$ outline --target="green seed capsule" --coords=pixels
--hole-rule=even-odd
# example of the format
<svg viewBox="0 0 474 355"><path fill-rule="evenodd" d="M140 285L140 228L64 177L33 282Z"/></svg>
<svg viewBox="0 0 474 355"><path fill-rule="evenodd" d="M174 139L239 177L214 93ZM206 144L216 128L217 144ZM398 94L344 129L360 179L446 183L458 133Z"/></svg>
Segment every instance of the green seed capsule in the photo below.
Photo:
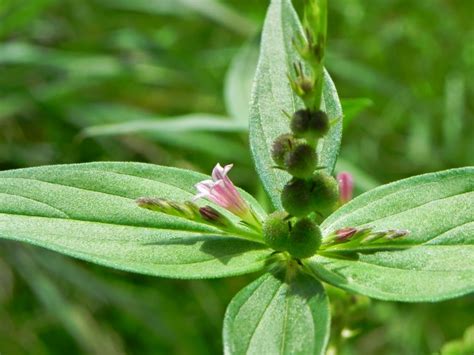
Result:
<svg viewBox="0 0 474 355"><path fill-rule="evenodd" d="M286 155L297 145L296 140L293 135L288 133L289 134L283 134L278 137L274 142L272 148L271 154L274 161L277 165L283 167L285 162Z"/></svg>
<svg viewBox="0 0 474 355"><path fill-rule="evenodd" d="M311 119L311 111L306 109L302 110L299 110L294 113L291 120L290 127L293 133L298 137L305 137L308 131L309 124Z"/></svg>
<svg viewBox="0 0 474 355"><path fill-rule="evenodd" d="M317 139L323 137L329 131L330 125L329 119L325 112L321 110L313 111L307 109L303 109L305 110L300 110L294 113L290 125L292 130L296 137L305 138L311 140Z"/></svg>
<svg viewBox="0 0 474 355"><path fill-rule="evenodd" d="M338 184L335 178L323 171L318 171L311 180L311 197L313 210L318 212L323 215L327 215L337 208L339 197L339 191Z"/></svg>
<svg viewBox="0 0 474 355"><path fill-rule="evenodd" d="M298 178L302 178L302 179L311 177L317 165L317 156L316 152L314 148L307 144L299 144L291 151L286 155L285 162L285 167L288 172L292 175Z"/></svg>
<svg viewBox="0 0 474 355"><path fill-rule="evenodd" d="M307 181L302 179L294 178L287 183L284 188L281 195L281 201L284 208L289 214L293 216L300 217L307 215L313 211L314 211L314 201L312 193L312 181Z"/></svg>
<svg viewBox="0 0 474 355"><path fill-rule="evenodd" d="M265 243L273 249L279 251L283 251L287 249L288 242L289 236L289 221L285 220L288 216L287 212L282 211L278 211L269 215L265 221L263 225L263 236Z"/></svg>
<svg viewBox="0 0 474 355"><path fill-rule="evenodd" d="M328 133L330 127L330 123L329 119L327 115L324 111L320 110L318 110L312 114L312 118L310 122L309 129L315 136L319 138L322 137Z"/></svg>
<svg viewBox="0 0 474 355"><path fill-rule="evenodd" d="M309 257L315 254L321 245L322 237L319 226L309 218L306 217L299 220L294 224L290 233L290 237L288 245L288 252L293 256L300 259Z"/></svg>

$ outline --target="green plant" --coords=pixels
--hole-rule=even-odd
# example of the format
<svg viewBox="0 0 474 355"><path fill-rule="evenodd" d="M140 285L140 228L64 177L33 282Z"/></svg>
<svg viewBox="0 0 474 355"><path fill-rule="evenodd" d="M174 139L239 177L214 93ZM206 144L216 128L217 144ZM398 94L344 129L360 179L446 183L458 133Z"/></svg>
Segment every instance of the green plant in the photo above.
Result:
<svg viewBox="0 0 474 355"><path fill-rule="evenodd" d="M261 224L268 215L253 198L241 191L241 196L229 187L234 203L227 204L216 199L215 203L191 202L197 183L207 192L231 181L225 179L229 169L218 167L211 182L206 176L189 171L135 163L93 163L87 164L52 166L0 172L0 237L24 241L97 263L130 271L175 278L223 277L264 270L264 275L240 292L229 305L224 324L224 340L226 353L322 353L327 345L329 332L329 304L321 281L378 299L402 301L436 301L462 295L472 291L474 286L474 251L472 243L474 168L462 168L410 178L377 188L333 211L337 204L332 193L315 202L329 202L322 210L312 205L289 221L292 227L308 218L320 224L323 240L309 257L290 251L275 252L264 243ZM291 131L289 116L301 109L323 109L332 124L329 131L315 137L297 137L316 150L318 176L324 174L330 178L338 153L342 129L342 113L335 89L327 73L323 74L325 28L324 1L307 1L303 29L289 0L274 0L270 6L265 24L260 58L251 108L250 139L257 170L276 210L283 210L281 194L291 177L284 167L276 168L272 156L272 146L276 138ZM310 186L308 196L313 190L313 177L297 173L302 186ZM141 199L138 204L153 211L141 210L134 201L141 196L155 196L161 199ZM313 39L309 55L301 41Z"/></svg>

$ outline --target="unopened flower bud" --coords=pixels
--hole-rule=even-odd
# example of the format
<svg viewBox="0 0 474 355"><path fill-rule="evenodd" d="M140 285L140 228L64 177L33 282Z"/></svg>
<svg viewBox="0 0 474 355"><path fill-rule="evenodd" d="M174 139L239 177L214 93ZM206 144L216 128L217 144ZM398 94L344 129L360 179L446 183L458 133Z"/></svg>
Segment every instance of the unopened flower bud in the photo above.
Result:
<svg viewBox="0 0 474 355"><path fill-rule="evenodd" d="M295 71L295 75L294 79L290 74L289 77L289 81L292 88L294 92L304 100L306 98L314 91L315 79L313 75L305 73L302 62L298 62L293 64L293 66Z"/></svg>
<svg viewBox="0 0 474 355"><path fill-rule="evenodd" d="M329 119L326 113L322 110L312 111L308 109L303 109L295 112L292 118L290 125L291 129L296 137L305 138L311 140L317 139L322 137L329 131L330 125Z"/></svg>
<svg viewBox="0 0 474 355"><path fill-rule="evenodd" d="M288 252L293 256L300 259L309 257L315 254L321 245L322 237L319 226L309 218L306 217L299 220L294 224L290 233L290 237L288 245Z"/></svg>
<svg viewBox="0 0 474 355"><path fill-rule="evenodd" d="M344 204L348 202L352 199L353 193L353 184L354 186L353 178L351 174L347 172L342 172L337 175L337 179L339 184L340 196L340 204Z"/></svg>
<svg viewBox="0 0 474 355"><path fill-rule="evenodd" d="M352 227L347 227L338 230L335 232L336 236L335 240L338 242L343 242L347 241L356 234L358 230L356 228Z"/></svg>
<svg viewBox="0 0 474 355"><path fill-rule="evenodd" d="M181 215L171 206L170 202L165 199L159 198L143 197L136 199L136 203L137 203L139 207L158 212L160 212L173 215Z"/></svg>
<svg viewBox="0 0 474 355"><path fill-rule="evenodd" d="M405 230L389 230L386 236L386 239L391 240L400 238L405 236L409 234L409 231Z"/></svg>
<svg viewBox="0 0 474 355"><path fill-rule="evenodd" d="M313 177L311 181L311 198L313 210L318 212L323 215L327 215L331 213L336 209L339 198L338 184L335 178L323 171L318 171Z"/></svg>
<svg viewBox="0 0 474 355"><path fill-rule="evenodd" d="M368 244L376 241L386 236L386 232L382 231L378 231L380 232L375 232L371 233L367 236L361 240L361 244Z"/></svg>
<svg viewBox="0 0 474 355"><path fill-rule="evenodd" d="M185 201L182 207L186 215L190 219L195 219L199 218L200 215L199 208L196 204L191 201Z"/></svg>
<svg viewBox="0 0 474 355"><path fill-rule="evenodd" d="M136 200L138 206L147 209L154 211L165 213L169 215L177 216L192 220L196 220L200 219L199 208L197 205L190 201L180 202L168 200L161 198L156 198L142 197Z"/></svg>
<svg viewBox="0 0 474 355"><path fill-rule="evenodd" d="M201 216L203 219L211 224L221 227L227 227L232 225L232 224L229 219L222 214L214 208L210 206L207 206L199 208L199 212Z"/></svg>
<svg viewBox="0 0 474 355"><path fill-rule="evenodd" d="M286 155L285 162L285 167L288 172L292 175L298 178L307 178L311 177L317 165L317 155L315 149L308 144L298 144L295 148Z"/></svg>
<svg viewBox="0 0 474 355"><path fill-rule="evenodd" d="M296 140L293 135L288 133L289 134L283 134L276 138L273 144L271 153L274 161L278 166L283 167L285 163L285 159L287 155L297 144Z"/></svg>
<svg viewBox="0 0 474 355"><path fill-rule="evenodd" d="M283 251L287 249L289 235L290 229L289 223L290 223L287 219L289 213L282 211L278 211L269 215L265 221L263 225L263 238L266 244L275 250L279 251Z"/></svg>
<svg viewBox="0 0 474 355"><path fill-rule="evenodd" d="M300 217L307 215L313 211L315 206L314 204L314 200L312 196L312 182L301 179L294 178L287 183L284 188L281 195L281 201L284 208L289 214L293 216Z"/></svg>

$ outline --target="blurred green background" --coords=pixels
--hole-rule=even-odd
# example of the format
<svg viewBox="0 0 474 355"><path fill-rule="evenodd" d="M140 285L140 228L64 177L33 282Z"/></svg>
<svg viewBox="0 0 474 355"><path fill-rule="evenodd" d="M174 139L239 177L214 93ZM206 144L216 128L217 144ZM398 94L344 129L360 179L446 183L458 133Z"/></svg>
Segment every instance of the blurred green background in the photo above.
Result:
<svg viewBox="0 0 474 355"><path fill-rule="evenodd" d="M0 170L48 164L112 160L141 161L208 172L216 162L236 164L231 175L235 182L266 201L251 163L246 132L248 94L258 52L258 38L268 1L168 0L0 0ZM350 170L355 176L358 194L383 183L421 173L474 164L474 2L470 0L387 0L383 1L333 0L330 4L327 67L337 86L346 118L339 170ZM221 352L221 328L225 307L234 294L257 275L220 280L196 281L169 280L125 273L81 262L33 247L2 241L0 245L0 354L212 354ZM404 304L373 301L329 289L333 304L333 344L341 354L437 354L447 342L458 340L444 347L444 354L458 354L464 331L474 323L474 297L470 296L436 304ZM294 0L298 8L303 0Z"/></svg>

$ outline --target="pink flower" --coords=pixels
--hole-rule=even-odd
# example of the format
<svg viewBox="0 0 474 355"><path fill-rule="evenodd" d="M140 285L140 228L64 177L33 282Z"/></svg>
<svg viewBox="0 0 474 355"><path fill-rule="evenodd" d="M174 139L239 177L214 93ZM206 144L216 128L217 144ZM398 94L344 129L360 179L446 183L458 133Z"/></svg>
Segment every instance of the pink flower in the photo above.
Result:
<svg viewBox="0 0 474 355"><path fill-rule="evenodd" d="M353 193L353 178L351 174L347 172L342 172L337 175L337 179L339 183L340 196L340 200L341 204L344 204L348 202L352 199Z"/></svg>
<svg viewBox="0 0 474 355"><path fill-rule="evenodd" d="M205 180L198 183L195 186L199 193L193 199L206 198L224 208L240 218L249 225L260 226L260 223L247 203L243 199L232 182L227 175L234 164L230 164L223 167L218 163L214 168L212 172L212 180Z"/></svg>

